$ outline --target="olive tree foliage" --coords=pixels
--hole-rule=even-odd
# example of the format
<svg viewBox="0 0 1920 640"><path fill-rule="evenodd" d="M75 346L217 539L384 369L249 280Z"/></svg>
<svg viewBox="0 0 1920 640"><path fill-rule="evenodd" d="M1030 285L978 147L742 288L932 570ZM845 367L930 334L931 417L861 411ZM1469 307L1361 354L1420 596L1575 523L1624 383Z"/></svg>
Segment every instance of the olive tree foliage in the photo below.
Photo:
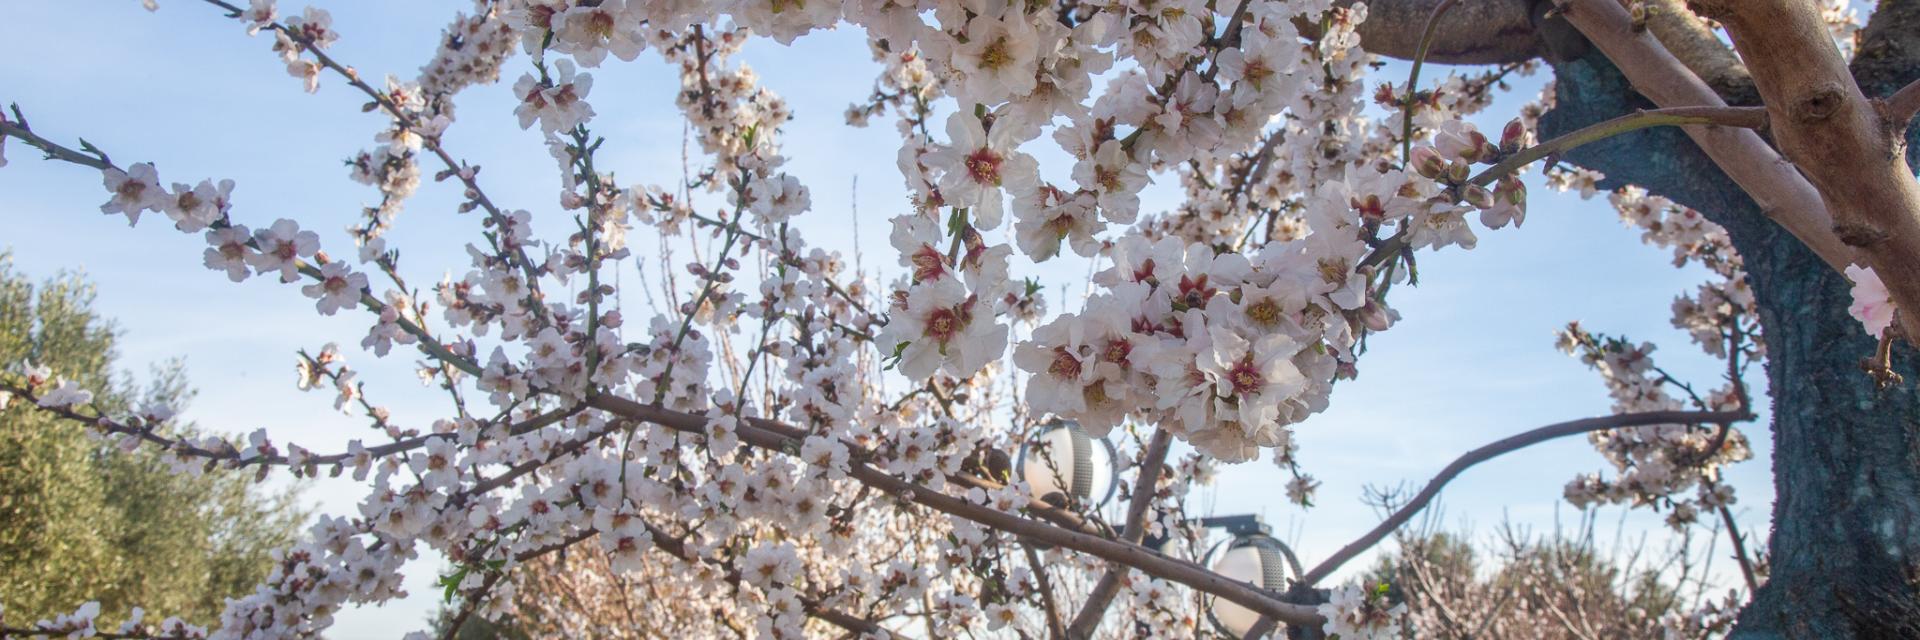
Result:
<svg viewBox="0 0 1920 640"><path fill-rule="evenodd" d="M122 450L31 407L17 404L0 412L0 523L0 602L10 616L49 617L72 610L75 602L93 600L113 616L126 617L134 606L164 610L202 624L217 619L227 597L247 591L270 571L272 552L294 541L304 514L294 505L295 492L259 489L247 473L179 473L158 450ZM115 368L117 327L93 312L93 288L78 274L60 275L37 283L13 269L9 255L0 251L0 359L35 362L59 370L92 393L97 406L119 413L158 403L184 408L193 395L179 361L155 368L144 387Z"/></svg>
<svg viewBox="0 0 1920 640"><path fill-rule="evenodd" d="M431 425L395 425L335 346L300 353L302 389L326 390L378 435L324 452L254 433L233 439L181 433L168 407L103 406L72 373L25 362L0 378L12 401L130 447L153 447L178 466L350 477L368 488L356 512L325 515L209 628L180 623L99 625L98 607L3 627L10 634L271 638L322 634L342 607L399 597L403 565L428 548L448 559L445 632L518 613L582 634L606 633L613 618L526 606L541 562L600 562L626 632L779 637L941 635L957 627L1016 638L1209 634L1204 608L1230 602L1263 618L1246 634L1365 639L1428 631L1379 589L1332 585L1333 575L1418 515L1450 480L1479 462L1553 438L1585 434L1613 470L1570 481L1567 500L1655 508L1676 528L1708 527L1733 550L1749 605L1733 633L1846 636L1916 628L1910 558L1920 539L1900 526L1920 513L1908 337L1919 334L1920 272L1920 189L1901 157L1920 89L1856 81L1847 61L1900 48L1844 9L1791 0L1483 2L1401 0L1368 4L1319 0L998 2L990 0L479 0L453 19L417 76L378 78L329 53L341 37L324 8L181 0L262 39L306 88L342 82L386 122L346 171L376 192L350 231L354 246L323 246L314 221L272 220L232 180L163 181L157 168L38 125L16 106L0 122L0 139L102 176L107 214L205 239L201 260L218 278L279 280L324 314L362 317L370 358L417 357L419 375L447 404ZM1517 233L1531 202L1520 176L1551 157L1550 183L1607 199L1646 239L1714 276L1672 306L1673 322L1726 367L1723 380L1678 381L1651 360L1652 346L1574 323L1560 345L1602 374L1616 413L1542 426L1464 453L1360 539L1309 560L1283 589L1255 585L1202 567L1185 498L1221 464L1268 458L1294 476L1279 492L1308 505L1316 485L1293 439L1366 364L1364 340L1399 321L1391 293L1417 284L1422 252L1472 249L1481 233ZM808 185L783 168L808 154L782 146L792 113L734 54L754 37L785 44L822 28L862 29L882 70L871 96L850 96L849 125L890 121L901 142L896 164L912 196L889 220L895 266L877 278L805 239L791 221L814 213ZM646 57L677 68L689 150L686 170L615 175L598 154L628 142L598 135L593 73ZM1005 464L1033 426L1056 417L1123 442L1124 516L1110 519L1069 495L1036 496ZM1768 581L1731 512L1722 467L1751 457L1739 425L1756 417L1745 374L1760 362L1773 382L1778 489ZM560 176L555 204L498 202L485 175L444 144L448 127L504 125L539 131ZM414 266L386 235L427 177L463 194L466 264ZM1492 135L1470 123L1511 74L1537 71L1552 64L1555 85ZM1084 301L1049 301L1018 265L1072 253L1098 261ZM512 78L513 114L457 111L461 90ZM1143 212L1139 193L1152 182L1178 186L1181 205ZM1377 77L1375 52L1413 58L1410 78ZM1423 80L1426 58L1495 67ZM622 269L642 269L641 295L619 296ZM1072 160L1045 172L1033 151L1045 146ZM1748 85L1744 105L1709 83Z"/></svg>

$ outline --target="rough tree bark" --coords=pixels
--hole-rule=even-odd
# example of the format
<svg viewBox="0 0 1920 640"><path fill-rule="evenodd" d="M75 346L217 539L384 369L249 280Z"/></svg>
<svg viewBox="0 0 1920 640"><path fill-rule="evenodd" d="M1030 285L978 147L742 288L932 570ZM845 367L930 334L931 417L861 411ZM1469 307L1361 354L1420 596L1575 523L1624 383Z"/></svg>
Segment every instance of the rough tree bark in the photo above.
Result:
<svg viewBox="0 0 1920 640"><path fill-rule="evenodd" d="M1908 382L1882 392L1860 368L1860 360L1876 346L1847 313L1849 283L1770 219L1679 130L1653 128L1578 149L1564 160L1608 174L1608 188L1632 183L1696 209L1727 229L1737 250L1745 259L1768 342L1766 366L1772 398L1776 498L1771 538L1772 576L1740 616L1735 638L1920 638L1920 591L1916 591L1920 557L1920 395L1915 394L1915 350L1897 345L1893 364ZM1635 93L1611 62L1596 54L1555 65L1558 106L1543 118L1542 136L1551 136L1652 105ZM1920 72L1912 67L1863 86L1869 95L1886 96Z"/></svg>

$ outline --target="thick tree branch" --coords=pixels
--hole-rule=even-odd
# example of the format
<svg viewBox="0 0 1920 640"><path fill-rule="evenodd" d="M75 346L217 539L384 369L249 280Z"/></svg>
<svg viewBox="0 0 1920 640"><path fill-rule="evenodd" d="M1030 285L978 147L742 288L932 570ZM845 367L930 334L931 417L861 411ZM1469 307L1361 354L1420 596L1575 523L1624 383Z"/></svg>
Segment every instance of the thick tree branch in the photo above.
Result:
<svg viewBox="0 0 1920 640"><path fill-rule="evenodd" d="M1781 150L1816 187L1831 215L1831 227L1840 240L1858 249L1854 260L1869 264L1887 286L1897 308L1920 311L1920 188L1905 160L1906 121L1886 112L1887 104L1869 100L1856 81L1813 4L1794 0L1718 0L1700 3L1709 16L1721 21L1750 70L1771 117L1772 133ZM1910 311L1899 316L1907 336L1920 336L1920 313Z"/></svg>
<svg viewBox="0 0 1920 640"><path fill-rule="evenodd" d="M1666 49L1727 101L1738 104L1751 104L1757 101L1749 72L1732 50L1706 24L1699 16L1688 9L1684 0L1648 0L1645 4L1647 10L1646 25Z"/></svg>
<svg viewBox="0 0 1920 640"><path fill-rule="evenodd" d="M1684 129L1692 140L1775 221L1816 252L1828 266L1838 271L1855 261L1856 252L1834 234L1826 203L1813 185L1754 132L1742 129L1692 126ZM1624 72L1634 88L1661 107L1726 107L1726 103L1659 43L1651 34L1634 29L1626 10L1612 0L1566 0L1563 6L1566 17Z"/></svg>
<svg viewBox="0 0 1920 640"><path fill-rule="evenodd" d="M1426 58L1431 62L1445 64L1494 64L1524 61L1540 56L1543 52L1531 15L1532 0L1473 0L1450 12L1439 23ZM1365 51L1395 58L1412 59L1418 51L1428 18L1445 0L1375 0L1367 3L1369 17L1356 28Z"/></svg>
<svg viewBox="0 0 1920 640"><path fill-rule="evenodd" d="M1446 484L1470 467L1503 454L1560 437L1610 429L1661 424L1690 423L1725 423L1750 420L1755 416L1747 411L1697 412L1682 411L1660 411L1625 414L1583 419L1549 425L1515 435L1467 452L1445 467L1413 498L1372 530L1350 543L1306 573L1301 582L1307 585L1316 584L1402 526L1434 499Z"/></svg>
<svg viewBox="0 0 1920 640"><path fill-rule="evenodd" d="M1122 540L1130 544L1139 544L1145 533L1145 520L1157 491L1157 482L1171 447L1172 433L1165 429L1156 429L1144 452L1122 533ZM1117 594L1128 568L1122 565L1115 565L1108 568L1090 592L1080 611L1076 615L1067 631L1067 637L1076 640L1089 639L1097 628L1113 598Z"/></svg>

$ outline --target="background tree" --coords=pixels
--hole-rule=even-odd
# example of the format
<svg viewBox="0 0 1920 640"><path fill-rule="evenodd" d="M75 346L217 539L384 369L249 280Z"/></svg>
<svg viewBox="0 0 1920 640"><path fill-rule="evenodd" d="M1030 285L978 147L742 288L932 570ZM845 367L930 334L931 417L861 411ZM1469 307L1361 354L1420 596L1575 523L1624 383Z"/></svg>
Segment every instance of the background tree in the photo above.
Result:
<svg viewBox="0 0 1920 640"><path fill-rule="evenodd" d="M32 407L17 404L0 411L0 523L0 601L10 619L51 617L71 610L76 601L96 600L107 614L124 617L134 605L161 610L203 625L216 621L226 599L247 593L272 567L271 551L289 545L305 515L298 506L296 489L268 490L247 474L218 471L207 473L181 472L150 449L119 450L86 432L71 429ZM193 396L180 361L158 366L144 387L116 368L116 326L92 312L93 291L80 274L64 274L36 283L14 270L8 254L0 251L0 361L30 361L59 371L95 394L95 402L123 412L156 402L183 408Z"/></svg>

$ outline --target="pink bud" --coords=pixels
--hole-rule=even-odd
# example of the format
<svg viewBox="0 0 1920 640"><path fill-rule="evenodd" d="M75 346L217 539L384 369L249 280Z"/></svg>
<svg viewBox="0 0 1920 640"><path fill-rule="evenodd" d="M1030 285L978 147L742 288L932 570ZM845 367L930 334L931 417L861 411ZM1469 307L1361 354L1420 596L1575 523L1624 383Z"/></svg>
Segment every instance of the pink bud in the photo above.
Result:
<svg viewBox="0 0 1920 640"><path fill-rule="evenodd" d="M1502 178L1496 187L1495 194L1501 201L1518 206L1524 206L1527 198L1526 186L1519 179L1512 177Z"/></svg>
<svg viewBox="0 0 1920 640"><path fill-rule="evenodd" d="M1500 144L1501 149L1511 152L1516 151L1524 145L1527 134L1526 128L1522 120L1516 118L1505 125Z"/></svg>
<svg viewBox="0 0 1920 640"><path fill-rule="evenodd" d="M1461 159L1469 163L1479 162L1492 154L1488 153L1492 148L1484 134L1477 131L1470 131L1466 133L1467 143L1461 153Z"/></svg>
<svg viewBox="0 0 1920 640"><path fill-rule="evenodd" d="M1477 208L1482 209L1492 208L1495 204L1494 194L1483 187L1471 183L1463 187L1462 195L1465 201Z"/></svg>
<svg viewBox="0 0 1920 640"><path fill-rule="evenodd" d="M1370 298L1358 312L1359 317L1368 330L1376 332L1384 331L1391 327L1398 319L1399 314Z"/></svg>
<svg viewBox="0 0 1920 640"><path fill-rule="evenodd" d="M1423 146L1414 148L1412 155L1412 163L1417 173L1429 179L1439 179L1445 173L1446 162L1432 147Z"/></svg>

